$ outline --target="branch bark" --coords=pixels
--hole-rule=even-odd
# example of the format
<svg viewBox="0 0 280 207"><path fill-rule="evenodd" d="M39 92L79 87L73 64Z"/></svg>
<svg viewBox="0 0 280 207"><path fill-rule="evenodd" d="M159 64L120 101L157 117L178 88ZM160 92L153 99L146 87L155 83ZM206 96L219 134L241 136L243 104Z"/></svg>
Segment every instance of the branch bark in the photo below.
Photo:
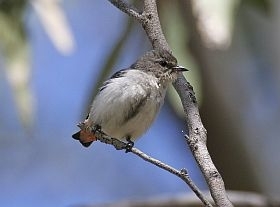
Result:
<svg viewBox="0 0 280 207"><path fill-rule="evenodd" d="M122 0L109 0L112 4L122 11L135 19L139 21L143 21L142 20L143 15L138 11L137 10L136 8Z"/></svg>
<svg viewBox="0 0 280 207"><path fill-rule="evenodd" d="M225 206L229 207L233 206L229 200L226 193L224 183L222 178L214 164L208 151L206 146L207 134L200 117L198 106L192 86L187 81L181 73L173 85L175 88L181 99L186 116L186 121L189 131L189 135L185 135L188 144L202 172L209 187L212 196L216 205L219 206ZM138 12L125 2L116 0L109 0L112 4L124 12L138 20L144 29L154 49L165 50L171 51L169 46L162 31L157 10L156 0L144 0L144 7L142 13Z"/></svg>
<svg viewBox="0 0 280 207"><path fill-rule="evenodd" d="M209 202L192 180L189 176L187 170L185 169L178 170L146 154L138 149L134 147L132 147L130 151L132 153L136 155L146 161L150 163L159 167L160 168L169 172L183 180L192 190L205 206L212 207L211 203ZM124 142L115 138L109 136L103 132L95 129L94 134L96 138L96 139L103 143L112 145L118 150L127 150L127 143ZM86 124L82 122L78 124L78 127L82 130L86 130Z"/></svg>
<svg viewBox="0 0 280 207"><path fill-rule="evenodd" d="M135 154L145 160L171 173L182 179L192 190L196 195L202 202L205 206L211 207L212 206L211 204L191 179L186 169L177 170L174 168L162 162L147 155L136 148L132 148L131 152L134 154Z"/></svg>

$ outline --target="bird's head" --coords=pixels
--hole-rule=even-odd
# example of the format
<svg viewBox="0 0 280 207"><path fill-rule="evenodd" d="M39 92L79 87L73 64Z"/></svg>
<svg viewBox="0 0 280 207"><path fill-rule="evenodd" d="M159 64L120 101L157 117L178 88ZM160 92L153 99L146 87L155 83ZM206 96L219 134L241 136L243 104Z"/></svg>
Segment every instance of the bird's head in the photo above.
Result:
<svg viewBox="0 0 280 207"><path fill-rule="evenodd" d="M177 60L171 53L166 50L151 50L146 53L136 61L136 63L131 66L133 68L145 71L146 72L152 74L161 80L161 82L170 82L174 81L177 77L178 72L188 71L189 70L177 64Z"/></svg>

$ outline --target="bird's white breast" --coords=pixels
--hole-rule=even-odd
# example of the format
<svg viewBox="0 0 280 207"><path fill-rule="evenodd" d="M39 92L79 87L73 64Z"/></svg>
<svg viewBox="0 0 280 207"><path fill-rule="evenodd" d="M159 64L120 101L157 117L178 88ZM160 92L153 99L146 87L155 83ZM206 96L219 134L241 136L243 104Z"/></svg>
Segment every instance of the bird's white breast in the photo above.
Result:
<svg viewBox="0 0 280 207"><path fill-rule="evenodd" d="M131 140L134 140L143 134L147 130L154 120L164 99L166 91L166 88L158 84L158 79L154 76L139 70L128 70L124 76L112 79L110 81L102 91L100 91L93 102L89 117L89 121L92 125L96 124L101 126L101 130L110 136L116 138L123 140L128 136L130 136ZM133 106L139 110L133 113ZM137 108L135 103L138 103Z"/></svg>

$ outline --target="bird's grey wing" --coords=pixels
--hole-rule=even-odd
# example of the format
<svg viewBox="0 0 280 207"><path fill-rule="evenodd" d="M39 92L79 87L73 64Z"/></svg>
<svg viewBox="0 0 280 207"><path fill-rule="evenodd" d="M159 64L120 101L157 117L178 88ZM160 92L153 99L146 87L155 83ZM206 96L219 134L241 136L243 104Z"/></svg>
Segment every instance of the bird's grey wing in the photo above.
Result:
<svg viewBox="0 0 280 207"><path fill-rule="evenodd" d="M125 69L117 72L101 86L99 93L94 101L92 109L95 115L94 115L97 120L101 119L106 122L114 116L113 120L115 120L119 124L123 124L137 115L146 102L151 93L149 87L143 87L142 82L139 82L137 77L138 71ZM135 72L135 76L131 74ZM115 113L117 109L118 113Z"/></svg>
<svg viewBox="0 0 280 207"><path fill-rule="evenodd" d="M99 91L101 91L105 89L110 82L111 84L112 79L123 77L125 73L126 73L128 69L123 69L121 70L120 70L114 73L108 80L103 83L103 84L99 89Z"/></svg>
<svg viewBox="0 0 280 207"><path fill-rule="evenodd" d="M133 97L132 97L130 106L127 111L127 112L124 117L123 123L124 123L135 117L141 110L142 107L144 107L151 93L150 91L146 91L146 93L144 94L138 94Z"/></svg>

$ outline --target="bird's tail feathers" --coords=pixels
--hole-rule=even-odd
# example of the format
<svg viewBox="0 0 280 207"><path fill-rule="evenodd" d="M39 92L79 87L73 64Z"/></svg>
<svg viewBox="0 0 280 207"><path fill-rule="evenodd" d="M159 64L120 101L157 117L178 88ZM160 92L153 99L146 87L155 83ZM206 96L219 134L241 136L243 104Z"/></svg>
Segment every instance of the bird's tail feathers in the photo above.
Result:
<svg viewBox="0 0 280 207"><path fill-rule="evenodd" d="M80 137L81 131L78 131L78 132L72 135L72 138L76 140L80 140Z"/></svg>
<svg viewBox="0 0 280 207"><path fill-rule="evenodd" d="M84 147L88 147L93 143L91 142L96 141L96 138L94 134L89 132L85 130L81 130L76 133L72 135L72 138L79 141Z"/></svg>

